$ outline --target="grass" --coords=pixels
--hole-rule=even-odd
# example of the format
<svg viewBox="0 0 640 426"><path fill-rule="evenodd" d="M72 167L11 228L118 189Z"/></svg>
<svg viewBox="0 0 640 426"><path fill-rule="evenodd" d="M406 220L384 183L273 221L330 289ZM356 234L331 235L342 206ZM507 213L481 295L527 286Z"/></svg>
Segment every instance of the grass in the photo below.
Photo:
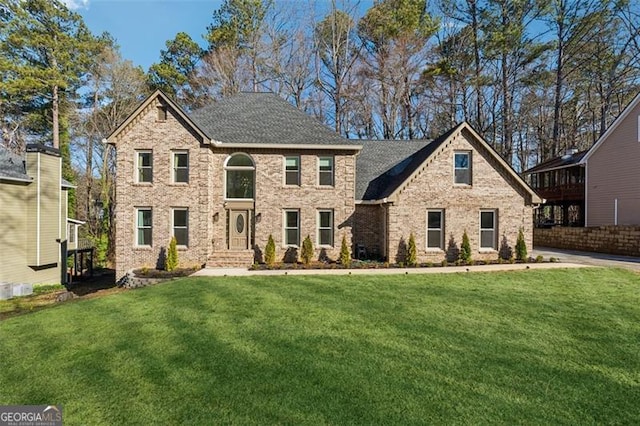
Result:
<svg viewBox="0 0 640 426"><path fill-rule="evenodd" d="M640 416L640 276L627 270L591 269L401 276L319 276L186 278L148 288L74 302L0 322L0 404L63 404L65 424L225 424L434 424L639 424Z"/></svg>
<svg viewBox="0 0 640 426"><path fill-rule="evenodd" d="M7 316L33 311L35 309L41 308L55 303L55 300L58 294L65 290L64 286L58 284L56 285L37 285L33 287L33 294L28 296L18 297L6 300L0 300L0 320Z"/></svg>

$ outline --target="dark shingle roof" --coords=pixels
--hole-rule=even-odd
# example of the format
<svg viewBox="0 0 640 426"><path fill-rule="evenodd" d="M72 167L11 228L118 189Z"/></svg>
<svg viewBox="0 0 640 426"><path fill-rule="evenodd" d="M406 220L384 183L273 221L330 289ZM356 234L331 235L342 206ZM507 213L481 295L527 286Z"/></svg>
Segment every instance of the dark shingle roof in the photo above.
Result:
<svg viewBox="0 0 640 426"><path fill-rule="evenodd" d="M421 140L405 141L390 140L364 141L362 150L357 158L356 175L356 200L380 200L390 196L448 137L461 126L459 124L432 141Z"/></svg>
<svg viewBox="0 0 640 426"><path fill-rule="evenodd" d="M219 142L226 143L312 145L357 145L359 141L342 138L335 132L273 93L240 93L197 110L189 114L194 123L212 139Z"/></svg>
<svg viewBox="0 0 640 426"><path fill-rule="evenodd" d="M0 146L0 178L17 179L29 181L33 179L26 174L26 170L24 160L24 158L11 152L4 147Z"/></svg>
<svg viewBox="0 0 640 426"><path fill-rule="evenodd" d="M536 173L558 169L572 166L578 164L586 154L589 151L585 150L568 155L565 155L548 160L538 164L535 166L523 172L523 174L529 174Z"/></svg>

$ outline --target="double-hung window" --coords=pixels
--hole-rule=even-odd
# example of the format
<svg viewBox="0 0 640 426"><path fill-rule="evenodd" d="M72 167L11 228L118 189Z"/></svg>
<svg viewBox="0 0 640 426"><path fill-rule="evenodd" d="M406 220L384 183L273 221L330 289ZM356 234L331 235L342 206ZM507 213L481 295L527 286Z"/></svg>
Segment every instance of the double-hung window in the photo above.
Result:
<svg viewBox="0 0 640 426"><path fill-rule="evenodd" d="M300 244L300 219L299 210L284 210L284 245L288 247L293 246L298 247Z"/></svg>
<svg viewBox="0 0 640 426"><path fill-rule="evenodd" d="M148 150L141 151L136 151L136 169L137 167L136 179L137 183L151 183L153 180L153 158L152 151Z"/></svg>
<svg viewBox="0 0 640 426"><path fill-rule="evenodd" d="M334 157L318 157L318 182L320 186L334 186Z"/></svg>
<svg viewBox="0 0 640 426"><path fill-rule="evenodd" d="M152 208L136 208L136 229L137 227L136 244L138 246L152 246Z"/></svg>
<svg viewBox="0 0 640 426"><path fill-rule="evenodd" d="M189 183L189 155L188 151L173 151L172 156L173 178L173 183Z"/></svg>
<svg viewBox="0 0 640 426"><path fill-rule="evenodd" d="M188 246L188 236L189 232L188 223L188 219L189 213L187 208L174 208L172 215L172 234L176 239L177 245L182 246Z"/></svg>
<svg viewBox="0 0 640 426"><path fill-rule="evenodd" d="M497 250L497 210L480 210L480 249L490 249Z"/></svg>
<svg viewBox="0 0 640 426"><path fill-rule="evenodd" d="M457 184L471 185L472 181L471 168L471 152L467 151L463 152L454 152L454 183Z"/></svg>
<svg viewBox="0 0 640 426"><path fill-rule="evenodd" d="M285 156L285 185L292 186L300 186L300 156Z"/></svg>
<svg viewBox="0 0 640 426"><path fill-rule="evenodd" d="M333 246L334 242L333 221L333 210L318 210L318 238L317 242L318 246Z"/></svg>
<svg viewBox="0 0 640 426"><path fill-rule="evenodd" d="M427 249L444 249L444 210L440 209L435 209L431 210L427 210Z"/></svg>

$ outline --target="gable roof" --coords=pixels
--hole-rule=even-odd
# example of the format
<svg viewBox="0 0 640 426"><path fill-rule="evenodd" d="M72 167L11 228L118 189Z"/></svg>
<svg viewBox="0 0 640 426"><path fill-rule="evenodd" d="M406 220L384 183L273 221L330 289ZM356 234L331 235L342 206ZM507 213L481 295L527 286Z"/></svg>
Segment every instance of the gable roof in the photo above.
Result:
<svg viewBox="0 0 640 426"><path fill-rule="evenodd" d="M376 141L388 146L383 149L390 158L386 164L391 164L385 171L378 175L373 177L376 166L369 168L368 164L380 148L372 143L365 143L364 147L357 160L356 181L356 199L364 201L382 201L388 198L393 198L404 184L408 182L439 147L446 143L455 135L464 130L468 132L477 142L481 144L507 174L530 195L532 203L539 203L543 201L526 183L468 123L462 122L432 141L412 142L423 145L418 150L403 158L403 148L411 149L408 145L403 147L404 142L396 141ZM386 168L381 161L378 168ZM392 153L394 149L398 150L397 154ZM365 175L360 176L361 169ZM362 161L359 157L364 154Z"/></svg>
<svg viewBox="0 0 640 426"><path fill-rule="evenodd" d="M563 155L543 162L538 164L522 173L526 175L534 173L538 173L565 168L573 166L580 164L582 159L586 154L587 150L577 152L570 155Z"/></svg>
<svg viewBox="0 0 640 426"><path fill-rule="evenodd" d="M587 152L585 156L581 159L580 164L586 164L589 158L593 155L615 130L626 118L631 112L640 102L640 91L608 128L605 132L595 143Z"/></svg>
<svg viewBox="0 0 640 426"><path fill-rule="evenodd" d="M26 169L24 157L14 154L6 148L0 145L0 179L25 182L33 182L32 178L26 174Z"/></svg>
<svg viewBox="0 0 640 426"><path fill-rule="evenodd" d="M274 93L241 93L211 104L191 113L190 117L212 140L217 145L249 146L266 145L273 147L290 147L304 148L308 145L319 148L327 147L355 149L359 149L358 141L346 139Z"/></svg>

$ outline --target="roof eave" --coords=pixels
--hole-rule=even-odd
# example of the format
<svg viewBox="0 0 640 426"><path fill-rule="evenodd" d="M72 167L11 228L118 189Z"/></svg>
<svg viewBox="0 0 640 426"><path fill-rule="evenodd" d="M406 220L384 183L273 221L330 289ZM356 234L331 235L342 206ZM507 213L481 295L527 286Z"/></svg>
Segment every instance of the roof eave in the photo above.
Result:
<svg viewBox="0 0 640 426"><path fill-rule="evenodd" d="M334 145L320 144L287 144L267 143L269 144L261 143L228 143L217 141L211 138L210 142L216 147L221 148L246 149L285 149L308 150L342 150L361 151L363 146L362 145L348 144L338 144Z"/></svg>
<svg viewBox="0 0 640 426"><path fill-rule="evenodd" d="M558 170L566 168L575 167L573 166L580 167L584 167L585 165L580 162L576 162L576 163L569 164L556 167L545 168L538 170L532 170L534 171L529 170L522 173L528 175L536 173L540 173L549 171Z"/></svg>
<svg viewBox="0 0 640 426"><path fill-rule="evenodd" d="M29 177L25 178L12 177L6 176L0 176L0 181L7 181L25 183L32 183L33 181L33 179Z"/></svg>

